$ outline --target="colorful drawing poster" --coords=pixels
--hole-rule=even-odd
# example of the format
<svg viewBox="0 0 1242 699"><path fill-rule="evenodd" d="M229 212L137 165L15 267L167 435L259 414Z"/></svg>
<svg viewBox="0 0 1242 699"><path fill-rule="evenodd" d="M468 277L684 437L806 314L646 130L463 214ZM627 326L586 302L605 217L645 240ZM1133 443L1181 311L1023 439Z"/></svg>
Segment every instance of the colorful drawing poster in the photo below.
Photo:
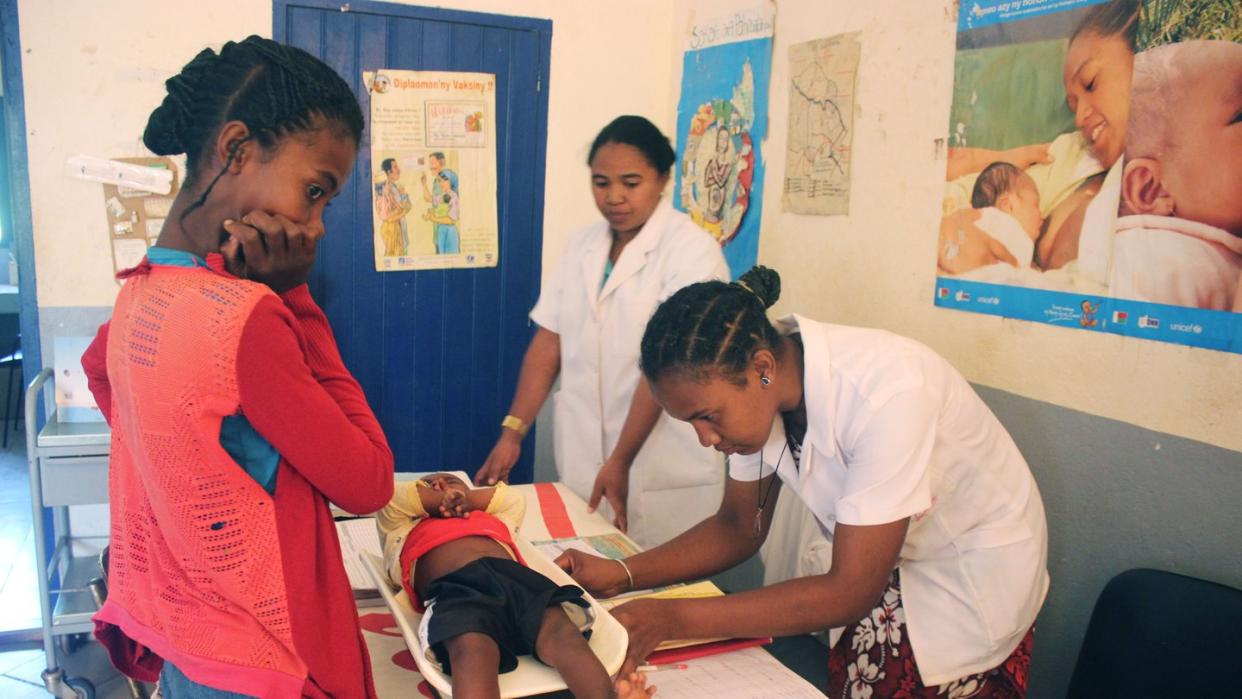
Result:
<svg viewBox="0 0 1242 699"><path fill-rule="evenodd" d="M1242 109L1242 94L1230 87L1242 83L1242 7L1234 0L1207 0L1191 3L1169 0L1032 0L993 2L963 2L959 16L946 180L937 245L936 306L1232 352L1242 353L1242 146L1235 120Z"/></svg>
<svg viewBox="0 0 1242 699"><path fill-rule="evenodd" d="M496 267L498 256L497 191L495 121L495 75L478 73L407 71L386 69L363 75L369 92L372 167L373 227L376 271L384 272L421 269Z"/></svg>
<svg viewBox="0 0 1242 699"><path fill-rule="evenodd" d="M676 174L674 204L720 241L731 272L735 278L755 264L762 211L764 163L759 145L766 136L774 9L769 3L760 7L694 24L689 32L683 62L683 74L677 121L678 168Z"/></svg>
<svg viewBox="0 0 1242 699"><path fill-rule="evenodd" d="M799 214L832 215L849 213L850 176L852 149L854 100L857 71L861 49L858 32L791 45L790 50L790 92L786 163L782 202L785 211Z"/></svg>

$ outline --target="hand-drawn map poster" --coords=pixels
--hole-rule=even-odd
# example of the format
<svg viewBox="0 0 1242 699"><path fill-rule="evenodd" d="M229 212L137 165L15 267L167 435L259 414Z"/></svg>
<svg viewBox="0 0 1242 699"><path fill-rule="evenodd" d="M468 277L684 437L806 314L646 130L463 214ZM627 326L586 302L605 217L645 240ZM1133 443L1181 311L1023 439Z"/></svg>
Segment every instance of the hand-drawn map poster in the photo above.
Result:
<svg viewBox="0 0 1242 699"><path fill-rule="evenodd" d="M854 98L860 51L859 33L855 32L793 45L790 49L790 92L786 163L782 203L785 211L798 214L831 215L849 214L850 173L852 154Z"/></svg>

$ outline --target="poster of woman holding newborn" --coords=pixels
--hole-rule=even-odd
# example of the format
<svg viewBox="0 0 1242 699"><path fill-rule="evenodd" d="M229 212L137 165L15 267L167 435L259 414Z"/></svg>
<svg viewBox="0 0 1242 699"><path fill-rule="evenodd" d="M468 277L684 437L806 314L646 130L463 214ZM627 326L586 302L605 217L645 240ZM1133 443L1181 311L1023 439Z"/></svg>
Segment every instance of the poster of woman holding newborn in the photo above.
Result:
<svg viewBox="0 0 1242 699"><path fill-rule="evenodd" d="M1242 353L1242 118L1242 9L1233 0L1085 0L1073 1L965 2L959 15L945 186L937 244L937 305L946 307ZM1098 324L1081 323L1084 299L1098 309Z"/></svg>

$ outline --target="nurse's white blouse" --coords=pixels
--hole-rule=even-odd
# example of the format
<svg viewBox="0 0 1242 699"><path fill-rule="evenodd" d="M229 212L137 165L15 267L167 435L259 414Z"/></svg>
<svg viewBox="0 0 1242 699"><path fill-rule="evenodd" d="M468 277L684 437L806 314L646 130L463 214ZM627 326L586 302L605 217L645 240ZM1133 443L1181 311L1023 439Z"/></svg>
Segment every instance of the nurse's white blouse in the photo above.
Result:
<svg viewBox="0 0 1242 699"><path fill-rule="evenodd" d="M612 241L607 221L599 221L576 232L567 243L530 316L536 324L559 335L561 355L560 389L553 397L555 459L560 479L584 500L590 496L597 473L617 443L640 379L639 345L648 321L660 303L688 284L713 279L728 279L728 268L717 241L665 201L659 205L639 234L624 248L607 280L602 280ZM661 544L713 514L719 507L725 476L721 455L700 445L693 428L662 413L631 466L628 505L629 534L645 549ZM612 512L602 500L601 511L611 519Z"/></svg>
<svg viewBox="0 0 1242 699"><path fill-rule="evenodd" d="M1033 623L1048 590L1046 521L1043 505L1030 470L1009 434L959 373L932 350L912 340L885 331L826 324L791 315L776 324L783 333L800 332L805 350L804 390L808 425L797 467L791 458L780 464L778 477L806 503L830 541L836 524L874 525L912 518L898 561L907 627L919 671L926 685L936 685L997 666L1011 653ZM730 457L730 478L753 481L761 476L760 454ZM779 415L770 434L762 476L770 473L786 438Z"/></svg>

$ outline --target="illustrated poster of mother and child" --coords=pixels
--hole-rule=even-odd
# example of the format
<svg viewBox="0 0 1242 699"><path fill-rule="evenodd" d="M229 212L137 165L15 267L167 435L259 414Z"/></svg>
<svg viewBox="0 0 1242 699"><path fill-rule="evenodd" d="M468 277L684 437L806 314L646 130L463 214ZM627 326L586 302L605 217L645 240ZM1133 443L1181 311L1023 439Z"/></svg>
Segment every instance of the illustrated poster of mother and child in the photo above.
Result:
<svg viewBox="0 0 1242 699"><path fill-rule="evenodd" d="M412 161L427 168L420 173L421 199L424 209L420 216L424 223L412 237L407 217L415 207L402 181L401 159L391 157L380 160L380 169L375 175L374 191L375 213L379 237L377 244L383 247L383 257L403 258L433 254L444 255L460 253L460 236L458 224L461 217L458 174L447 166L444 152L433 152Z"/></svg>
<svg viewBox="0 0 1242 699"><path fill-rule="evenodd" d="M959 31L948 157L947 183L937 248L939 274L978 281L1242 313L1242 4L1234 0L1110 0L1021 20Z"/></svg>

